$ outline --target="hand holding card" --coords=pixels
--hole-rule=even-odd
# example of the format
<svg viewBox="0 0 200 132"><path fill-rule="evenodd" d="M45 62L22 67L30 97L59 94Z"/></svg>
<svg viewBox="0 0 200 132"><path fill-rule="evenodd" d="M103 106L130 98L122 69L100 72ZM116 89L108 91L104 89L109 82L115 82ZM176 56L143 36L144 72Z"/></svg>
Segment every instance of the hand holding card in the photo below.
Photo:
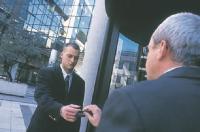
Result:
<svg viewBox="0 0 200 132"><path fill-rule="evenodd" d="M100 121L101 115L101 109L96 105L87 105L89 106L85 106L83 110L85 115L89 120L89 121L93 126L97 127Z"/></svg>

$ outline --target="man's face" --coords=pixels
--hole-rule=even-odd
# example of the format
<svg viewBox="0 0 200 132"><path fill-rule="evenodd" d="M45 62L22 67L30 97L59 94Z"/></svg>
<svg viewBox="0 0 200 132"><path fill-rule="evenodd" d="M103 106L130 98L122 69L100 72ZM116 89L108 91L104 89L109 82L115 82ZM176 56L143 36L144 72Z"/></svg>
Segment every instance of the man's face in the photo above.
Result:
<svg viewBox="0 0 200 132"><path fill-rule="evenodd" d="M66 72L71 72L69 71L73 70L77 63L79 55L79 50L74 49L72 46L67 46L69 47L65 47L62 52L61 55L61 64Z"/></svg>
<svg viewBox="0 0 200 132"><path fill-rule="evenodd" d="M152 80L156 79L158 74L157 75L158 69L158 64L159 66L157 58L157 53L159 49L158 46L160 44L156 45L155 45L152 39L151 39L149 43L148 48L149 51L147 57L146 66L147 78L148 80Z"/></svg>

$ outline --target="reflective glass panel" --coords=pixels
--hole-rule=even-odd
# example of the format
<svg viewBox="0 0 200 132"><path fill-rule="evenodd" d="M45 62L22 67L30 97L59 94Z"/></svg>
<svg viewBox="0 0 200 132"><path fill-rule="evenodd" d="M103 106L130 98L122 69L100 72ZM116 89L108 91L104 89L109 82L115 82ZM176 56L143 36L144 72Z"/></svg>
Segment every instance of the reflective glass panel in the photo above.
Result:
<svg viewBox="0 0 200 132"><path fill-rule="evenodd" d="M137 73L136 68L138 55L139 45L133 41L124 36L125 35L120 34L118 39L117 52L116 50L115 61L113 66L113 70L111 78L110 88L110 92L114 91L113 90L124 86L133 84L136 80Z"/></svg>

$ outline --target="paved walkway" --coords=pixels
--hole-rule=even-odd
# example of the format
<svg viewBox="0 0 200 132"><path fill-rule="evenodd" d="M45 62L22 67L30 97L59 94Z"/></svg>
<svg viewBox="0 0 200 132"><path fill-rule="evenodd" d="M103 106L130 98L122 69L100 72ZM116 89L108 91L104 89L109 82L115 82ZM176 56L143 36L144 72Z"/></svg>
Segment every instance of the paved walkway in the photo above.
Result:
<svg viewBox="0 0 200 132"><path fill-rule="evenodd" d="M2 100L0 100L0 132L25 132L27 127L28 127L32 114L34 111L36 106L34 104L30 104L18 102Z"/></svg>
<svg viewBox="0 0 200 132"><path fill-rule="evenodd" d="M33 87L29 87L25 96L26 97L22 97L14 96L10 95L0 94L0 132L26 132L26 128L28 127L31 117L36 107L36 103L33 98L34 89Z"/></svg>

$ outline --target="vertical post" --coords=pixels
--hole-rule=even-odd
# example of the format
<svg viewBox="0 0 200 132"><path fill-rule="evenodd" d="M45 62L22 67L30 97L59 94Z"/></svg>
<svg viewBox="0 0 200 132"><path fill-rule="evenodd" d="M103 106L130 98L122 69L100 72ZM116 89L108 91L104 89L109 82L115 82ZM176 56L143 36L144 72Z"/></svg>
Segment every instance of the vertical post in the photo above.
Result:
<svg viewBox="0 0 200 132"><path fill-rule="evenodd" d="M51 52L49 60L49 62L48 66L53 66L55 64L57 57L58 51L56 49L52 49Z"/></svg>
<svg viewBox="0 0 200 132"><path fill-rule="evenodd" d="M101 55L107 34L108 24L109 24L105 9L105 0L96 0L95 6L93 12L93 16L91 22L90 29L88 35L88 40L85 45L85 55L83 60L83 64L80 70L80 74L83 78L85 81L86 88L85 90L85 94L84 105L87 105L91 103L95 84L98 70L99 66L100 60ZM80 132L84 132L86 131L87 121L86 119L83 119L81 125Z"/></svg>

